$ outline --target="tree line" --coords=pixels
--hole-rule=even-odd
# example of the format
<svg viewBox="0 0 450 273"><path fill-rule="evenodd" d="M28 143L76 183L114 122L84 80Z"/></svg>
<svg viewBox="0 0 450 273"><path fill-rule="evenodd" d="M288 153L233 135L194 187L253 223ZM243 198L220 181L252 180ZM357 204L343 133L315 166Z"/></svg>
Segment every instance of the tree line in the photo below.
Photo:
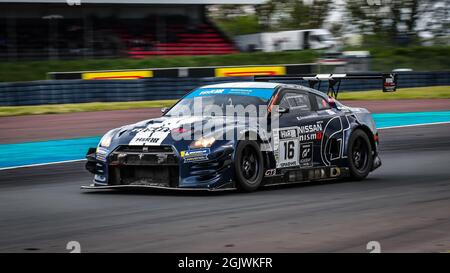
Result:
<svg viewBox="0 0 450 273"><path fill-rule="evenodd" d="M416 40L419 32L424 32L434 38L448 37L450 33L450 0L321 0L270 0L258 5L217 5L209 7L209 16L230 35L237 35L269 31L315 28L328 28L338 36L347 33L355 33L378 36L396 42L412 43Z"/></svg>

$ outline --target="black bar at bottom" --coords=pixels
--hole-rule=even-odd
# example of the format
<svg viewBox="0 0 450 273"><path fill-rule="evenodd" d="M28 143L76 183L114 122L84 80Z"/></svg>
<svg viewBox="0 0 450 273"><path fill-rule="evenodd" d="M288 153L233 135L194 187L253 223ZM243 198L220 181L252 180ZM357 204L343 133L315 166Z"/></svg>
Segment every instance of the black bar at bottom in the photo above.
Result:
<svg viewBox="0 0 450 273"><path fill-rule="evenodd" d="M92 271L93 267L98 266L102 273L110 269L120 272L143 272L307 272L311 271L318 272L336 272L340 269L346 269L342 272L354 269L360 272L365 271L366 267L376 272L386 272L387 267L391 268L395 262L402 267L402 273L409 267L414 268L421 265L426 266L428 273L433 265L438 266L439 261L443 267L448 261L449 254L370 254L365 250L358 254L285 254L263 253L230 253L222 254L218 253L172 254L60 254L53 255L49 254L0 254L3 264L7 269L8 263L16 270L29 266L35 270L41 266L46 272L53 267L59 270L66 267L76 272L84 272L87 267ZM119 238L111 238L118 240Z"/></svg>

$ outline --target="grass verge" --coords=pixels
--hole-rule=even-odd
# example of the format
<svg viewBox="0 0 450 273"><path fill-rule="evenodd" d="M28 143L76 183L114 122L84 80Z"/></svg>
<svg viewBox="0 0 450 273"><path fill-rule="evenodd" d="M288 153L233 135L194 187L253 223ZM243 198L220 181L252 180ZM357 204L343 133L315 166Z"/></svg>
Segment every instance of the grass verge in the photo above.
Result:
<svg viewBox="0 0 450 273"><path fill-rule="evenodd" d="M83 112L117 110L139 109L150 108L158 108L172 106L177 100L157 100L155 101L146 101L124 102L96 102L88 103L68 104L46 105L24 106L12 106L0 107L0 117L11 116L31 115L48 114L57 114L66 113Z"/></svg>
<svg viewBox="0 0 450 273"><path fill-rule="evenodd" d="M450 98L450 86L435 86L431 87L404 88L399 89L395 92L389 93L385 93L381 91L373 91L351 92L344 92L340 93L338 99L341 100L391 100L414 99L446 99Z"/></svg>
<svg viewBox="0 0 450 273"><path fill-rule="evenodd" d="M157 100L153 101L119 102L101 102L70 104L47 105L25 106L14 106L0 107L0 117L11 116L49 114L54 114L80 112L133 109L154 108L168 107L174 104L177 100ZM437 86L433 87L407 88L400 89L393 93L384 93L380 91L346 92L340 93L339 100L390 100L413 99L439 99L450 98L450 86Z"/></svg>

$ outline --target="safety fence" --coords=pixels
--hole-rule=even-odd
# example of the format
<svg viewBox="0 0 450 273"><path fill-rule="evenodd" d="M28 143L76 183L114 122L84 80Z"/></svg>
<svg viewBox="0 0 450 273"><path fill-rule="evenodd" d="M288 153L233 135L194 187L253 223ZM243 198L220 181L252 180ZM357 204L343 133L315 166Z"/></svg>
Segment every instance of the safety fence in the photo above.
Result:
<svg viewBox="0 0 450 273"><path fill-rule="evenodd" d="M34 105L95 102L111 102L153 100L175 99L179 98L194 88L202 85L225 82L242 81L252 81L253 77L208 77L204 78L190 77L178 77L174 78L149 78L130 80L51 80L9 83L0 83L0 106ZM406 72L398 74L398 88L450 85L450 72ZM382 90L381 81L377 80L365 80L361 81L342 81L341 90L346 91ZM288 83L307 85L306 81L288 81ZM325 91L327 87L325 83L320 89Z"/></svg>

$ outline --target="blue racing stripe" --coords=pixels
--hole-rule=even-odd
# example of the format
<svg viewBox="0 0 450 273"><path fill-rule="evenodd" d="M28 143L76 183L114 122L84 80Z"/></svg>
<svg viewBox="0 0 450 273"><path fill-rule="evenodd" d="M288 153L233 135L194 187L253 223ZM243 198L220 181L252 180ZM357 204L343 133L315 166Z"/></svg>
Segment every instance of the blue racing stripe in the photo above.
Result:
<svg viewBox="0 0 450 273"><path fill-rule="evenodd" d="M99 136L59 140L54 140L35 142L30 142L14 144L0 144L0 168L21 166L35 164L58 162L62 161L83 159L89 147L96 147L101 137ZM378 128L382 128L396 126L402 126L418 124L426 124L440 122L450 122L450 111L441 111L439 112L422 112L400 113L387 113L373 114L373 116Z"/></svg>

